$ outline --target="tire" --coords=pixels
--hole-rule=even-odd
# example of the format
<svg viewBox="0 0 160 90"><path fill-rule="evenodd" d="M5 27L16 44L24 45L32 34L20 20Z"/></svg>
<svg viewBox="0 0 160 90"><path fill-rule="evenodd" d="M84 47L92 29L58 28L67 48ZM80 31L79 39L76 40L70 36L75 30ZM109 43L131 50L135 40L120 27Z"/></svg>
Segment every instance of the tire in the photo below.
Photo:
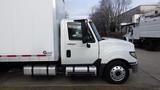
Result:
<svg viewBox="0 0 160 90"><path fill-rule="evenodd" d="M111 63L105 67L103 76L105 80L106 81L112 84L122 84L126 82L128 80L129 76L129 70L128 66L124 63L120 61L115 61Z"/></svg>

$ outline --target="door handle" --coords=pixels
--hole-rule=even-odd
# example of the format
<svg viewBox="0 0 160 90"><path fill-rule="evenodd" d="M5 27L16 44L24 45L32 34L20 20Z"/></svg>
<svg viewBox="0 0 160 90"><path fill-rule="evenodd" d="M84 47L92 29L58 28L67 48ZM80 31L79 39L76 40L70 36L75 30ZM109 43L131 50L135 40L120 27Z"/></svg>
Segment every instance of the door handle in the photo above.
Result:
<svg viewBox="0 0 160 90"><path fill-rule="evenodd" d="M70 58L71 56L71 50L67 50L66 53L67 58Z"/></svg>
<svg viewBox="0 0 160 90"><path fill-rule="evenodd" d="M76 43L69 43L66 45L76 45Z"/></svg>

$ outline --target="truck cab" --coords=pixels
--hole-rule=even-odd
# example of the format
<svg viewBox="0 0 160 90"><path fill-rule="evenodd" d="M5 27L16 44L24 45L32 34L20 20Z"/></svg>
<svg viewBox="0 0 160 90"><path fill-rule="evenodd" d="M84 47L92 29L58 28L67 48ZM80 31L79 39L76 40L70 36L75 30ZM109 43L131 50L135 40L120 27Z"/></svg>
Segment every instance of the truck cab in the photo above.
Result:
<svg viewBox="0 0 160 90"><path fill-rule="evenodd" d="M122 83L126 82L129 76L129 70L131 69L136 72L137 64L137 59L134 46L132 43L126 41L115 39L110 38L102 39L97 31L95 26L92 21L88 19L74 20L68 20L64 19L61 23L60 35L61 41L61 65L66 67L65 68L65 73L67 76L84 74L88 73L97 76L101 76L107 81L111 83Z"/></svg>

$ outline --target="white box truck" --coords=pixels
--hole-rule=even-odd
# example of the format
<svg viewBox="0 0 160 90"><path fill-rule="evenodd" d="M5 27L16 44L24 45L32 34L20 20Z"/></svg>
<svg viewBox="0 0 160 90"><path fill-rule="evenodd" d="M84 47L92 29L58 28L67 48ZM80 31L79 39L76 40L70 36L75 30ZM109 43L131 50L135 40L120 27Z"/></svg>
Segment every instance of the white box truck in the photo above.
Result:
<svg viewBox="0 0 160 90"><path fill-rule="evenodd" d="M155 11L155 14L149 13L142 15L143 14L137 15L137 14L133 16L133 21L134 22L123 25L122 26L123 29L127 30L127 34L123 37L128 41L130 41L134 43L135 45L143 47L147 49L148 50L155 50L159 47L160 43L160 13L157 12L159 11Z"/></svg>
<svg viewBox="0 0 160 90"><path fill-rule="evenodd" d="M81 75L88 76L86 75L97 76L102 77L109 82L117 84L126 82L129 76L129 70L131 69L136 72L137 60L135 52L135 49L133 44L125 41L114 39L107 38L106 40L101 39L92 21L88 19L84 19L74 20L65 19L65 15L64 0L0 0L0 59L0 63L3 68L12 67L22 67L25 75L29 75L33 76L40 75L44 75L53 76L61 74L68 76L77 76Z"/></svg>

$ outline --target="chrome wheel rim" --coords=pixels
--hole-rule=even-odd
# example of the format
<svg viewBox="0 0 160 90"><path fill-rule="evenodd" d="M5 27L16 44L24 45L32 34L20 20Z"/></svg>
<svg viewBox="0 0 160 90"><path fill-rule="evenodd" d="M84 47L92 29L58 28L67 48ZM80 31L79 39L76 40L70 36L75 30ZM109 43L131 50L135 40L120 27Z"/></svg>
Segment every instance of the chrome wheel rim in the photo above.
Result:
<svg viewBox="0 0 160 90"><path fill-rule="evenodd" d="M126 74L126 73L125 69L121 66L116 66L112 68L110 72L110 76L112 80L117 81L121 81L125 78Z"/></svg>

